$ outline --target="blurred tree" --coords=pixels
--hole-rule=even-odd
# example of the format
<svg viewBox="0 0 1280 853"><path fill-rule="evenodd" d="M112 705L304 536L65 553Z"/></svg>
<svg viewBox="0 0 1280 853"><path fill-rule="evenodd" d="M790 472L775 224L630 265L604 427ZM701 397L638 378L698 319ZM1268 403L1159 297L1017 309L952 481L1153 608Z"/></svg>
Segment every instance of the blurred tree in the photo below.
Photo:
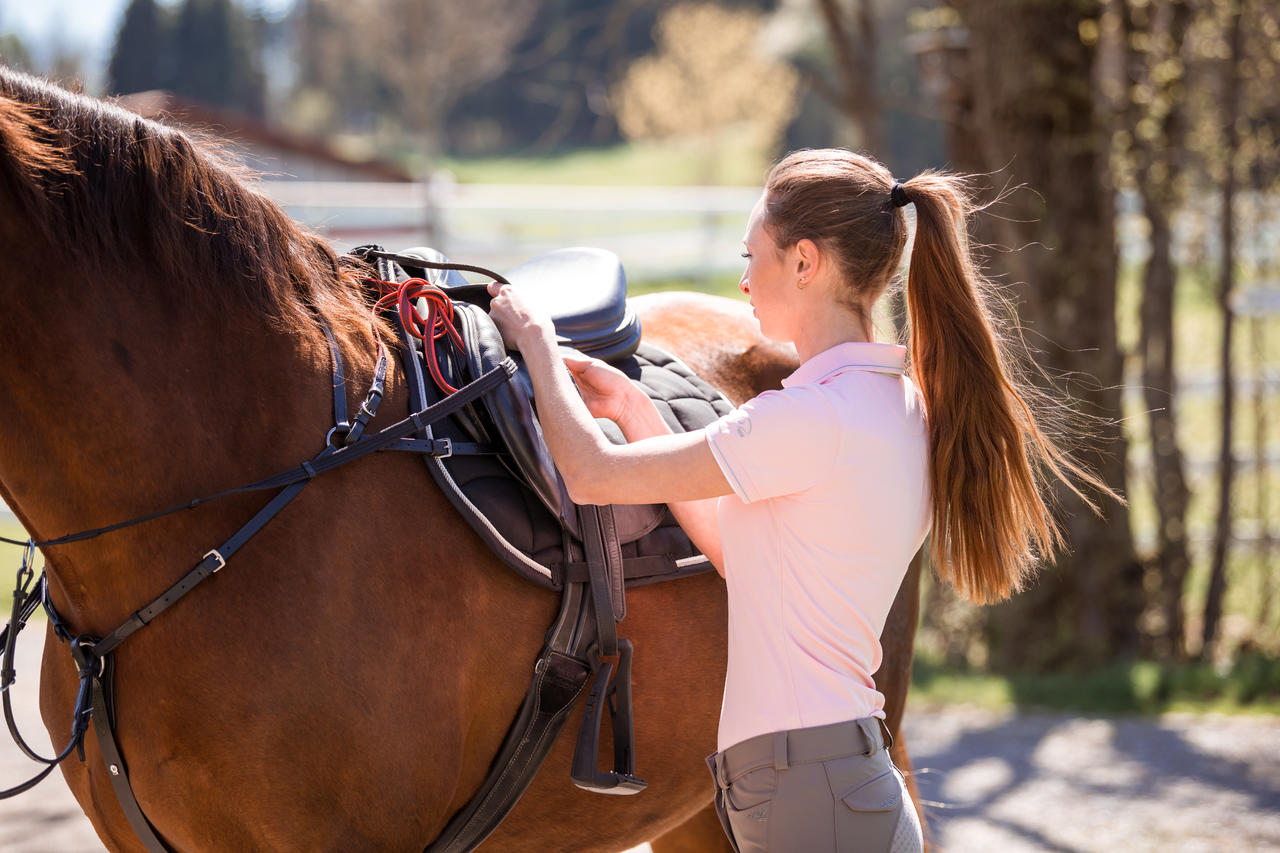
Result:
<svg viewBox="0 0 1280 853"><path fill-rule="evenodd" d="M1178 432L1175 362L1174 315L1177 269L1174 263L1172 219L1185 198L1187 75L1184 41L1193 14L1190 0L1123 0L1118 5L1118 35L1124 51L1125 71L1119 113L1122 124L1115 137L1116 165L1121 181L1135 189L1149 227L1150 252L1142 276L1138 353L1141 363L1153 464L1153 492L1157 515L1155 566L1157 577L1152 595L1157 624L1150 634L1157 657L1178 659L1185 654L1183 594L1190 563L1187 539L1187 508L1190 497Z"/></svg>
<svg viewBox="0 0 1280 853"><path fill-rule="evenodd" d="M734 9L707 3L687 3L671 7L658 19L656 52L634 62L613 92L619 124L626 136L633 139L685 137L703 140L708 146L708 179L712 180L718 139L725 131L754 133L758 150L772 154L795 108L798 74L787 64L767 57L758 44L762 14L749 9Z"/></svg>
<svg viewBox="0 0 1280 853"><path fill-rule="evenodd" d="M169 64L167 32L161 11L154 0L132 0L125 11L108 66L106 87L109 94L126 94L154 89L165 88L169 85Z"/></svg>
<svg viewBox="0 0 1280 853"><path fill-rule="evenodd" d="M264 83L258 53L253 42L254 31L240 7L227 0L185 0L179 11L172 42L174 61L170 87L173 92L216 106L231 108L259 116L263 113Z"/></svg>
<svg viewBox="0 0 1280 853"><path fill-rule="evenodd" d="M1093 84L1101 0L952 0L968 36L964 61L952 65L967 93L967 126L954 128L967 136L969 160L955 159L962 171L991 174L1000 170L1035 191L1011 193L989 226L1002 245L1019 250L989 253L990 270L1005 279L1016 296L1025 334L1038 340L1045 382L1070 396L1088 419L1083 425L1090 433L1063 436L1115 491L1124 494L1126 445L1120 428L1122 365L1116 334L1116 278L1114 196L1108 160L1108 138ZM1143 606L1142 574L1134 553L1127 508L1100 496L1101 518L1066 489L1058 487L1053 495L1070 548L1058 554L1033 588L986 612L992 664L1002 668L1041 668L1091 664L1138 652L1138 617Z"/></svg>
<svg viewBox="0 0 1280 853"><path fill-rule="evenodd" d="M671 5L670 0L541 0L541 10L513 49L510 66L500 75L459 98L449 115L449 149L457 153L482 154L503 151L546 152L557 148L616 143L622 139L609 94L634 59L653 51L655 23L660 12ZM726 6L766 9L773 0L722 0Z"/></svg>
<svg viewBox="0 0 1280 853"><path fill-rule="evenodd" d="M398 115L404 128L415 136L430 165L442 151L448 112L461 95L500 74L510 63L512 46L522 37L539 6L538 0L434 0L428 3L417 0L310 0L308 13L333 25L316 27L311 36L326 43L312 45L341 67L357 68L370 75L370 87L386 95L388 106Z"/></svg>
<svg viewBox="0 0 1280 853"><path fill-rule="evenodd" d="M874 0L854 0L849 10L838 0L815 0L821 16L834 59L833 64L838 83L832 85L823 75L811 70L808 77L817 92L840 111L859 131L860 138L854 143L855 147L883 160L887 155L881 101L878 88L878 62L877 55L878 35L877 16Z"/></svg>
<svg viewBox="0 0 1280 853"><path fill-rule="evenodd" d="M1218 280L1218 293L1222 322L1220 357L1220 381L1222 392L1220 412L1218 503L1212 550L1209 585L1204 606L1200 658L1211 661L1215 653L1226 583L1226 569L1233 521L1232 492L1236 469L1233 446L1235 403L1235 373L1233 365L1234 311L1232 300L1236 281L1237 245L1235 204L1241 143L1243 44L1246 0L1217 4L1225 17L1221 72L1220 123L1224 133L1223 162L1220 174L1221 207L1220 220L1221 253Z"/></svg>
<svg viewBox="0 0 1280 853"><path fill-rule="evenodd" d="M512 63L501 75L461 97L450 112L450 148L461 153L529 149L545 151L564 146L612 143L621 139L608 93L631 61L653 47L653 30L661 0L543 0L542 9L512 52Z"/></svg>
<svg viewBox="0 0 1280 853"><path fill-rule="evenodd" d="M330 134L344 130L375 131L380 116L397 113L394 97L344 29L343 21L324 0L298 0L290 14L295 60L297 64L297 82L289 107L289 120L304 131L316 134Z"/></svg>
<svg viewBox="0 0 1280 853"><path fill-rule="evenodd" d="M10 67L29 72L34 71L34 65L30 54L22 40L17 34L11 33L0 34L0 60Z"/></svg>

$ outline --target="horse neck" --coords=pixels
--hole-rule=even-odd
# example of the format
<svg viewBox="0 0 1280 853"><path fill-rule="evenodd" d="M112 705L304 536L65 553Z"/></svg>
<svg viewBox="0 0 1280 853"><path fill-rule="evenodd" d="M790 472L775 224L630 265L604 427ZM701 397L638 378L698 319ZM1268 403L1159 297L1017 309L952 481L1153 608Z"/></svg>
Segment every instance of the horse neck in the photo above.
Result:
<svg viewBox="0 0 1280 853"><path fill-rule="evenodd" d="M45 539L112 523L267 476L315 455L332 420L330 354L322 335L298 336L274 330L266 319L233 309L221 317L206 313L190 316L149 295L158 289L98 282L86 289L82 280L69 276L8 289L0 335L8 343L0 354L0 493L34 537ZM102 633L169 585L204 552L245 522L262 498L230 499L80 543L45 549L56 601L79 630ZM348 345L348 369L356 378L371 373L370 357Z"/></svg>

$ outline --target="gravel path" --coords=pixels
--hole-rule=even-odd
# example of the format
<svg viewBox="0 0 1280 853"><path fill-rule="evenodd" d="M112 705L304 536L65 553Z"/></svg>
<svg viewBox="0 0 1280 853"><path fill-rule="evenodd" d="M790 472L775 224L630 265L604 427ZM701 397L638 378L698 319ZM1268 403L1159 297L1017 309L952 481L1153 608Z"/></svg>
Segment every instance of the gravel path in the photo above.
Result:
<svg viewBox="0 0 1280 853"><path fill-rule="evenodd" d="M1280 717L1166 715L1161 718L1099 718L1052 714L1001 713L961 708L909 714L907 728L922 798L927 803L938 848L946 853L1019 853L1025 851L1135 853L1142 851L1280 851ZM57 773L33 791L0 803L0 851L12 853L100 853L102 847ZM35 700L39 658L36 623L20 648L14 702L17 719L37 749L49 748ZM30 776L34 768L0 730L0 788L11 786Z"/></svg>

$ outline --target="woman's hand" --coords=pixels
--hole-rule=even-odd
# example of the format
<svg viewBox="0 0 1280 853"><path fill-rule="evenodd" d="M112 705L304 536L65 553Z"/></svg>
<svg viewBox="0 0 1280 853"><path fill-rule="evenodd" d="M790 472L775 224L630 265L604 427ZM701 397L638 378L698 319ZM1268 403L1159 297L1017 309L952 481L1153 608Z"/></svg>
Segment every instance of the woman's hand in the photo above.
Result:
<svg viewBox="0 0 1280 853"><path fill-rule="evenodd" d="M605 362L577 353L566 353L561 356L574 380L584 402L593 417L609 419L623 427L637 395L644 396L625 374Z"/></svg>
<svg viewBox="0 0 1280 853"><path fill-rule="evenodd" d="M554 341L554 328L549 315L529 304L514 287L494 281L487 288L492 299L489 314L502 335L504 342L508 348L523 350L540 339Z"/></svg>

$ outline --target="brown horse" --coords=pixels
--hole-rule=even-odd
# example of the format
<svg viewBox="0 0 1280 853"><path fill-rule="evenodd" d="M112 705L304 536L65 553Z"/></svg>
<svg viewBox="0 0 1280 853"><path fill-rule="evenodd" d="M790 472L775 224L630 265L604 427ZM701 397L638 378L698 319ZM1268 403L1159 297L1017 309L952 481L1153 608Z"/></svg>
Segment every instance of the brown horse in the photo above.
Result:
<svg viewBox="0 0 1280 853"><path fill-rule="evenodd" d="M316 454L332 419L330 358L318 315L336 329L352 387L365 388L375 367L375 340L357 270L238 177L217 153L166 127L0 68L0 493L33 537L48 538L109 523L280 471ZM119 741L144 812L174 850L422 850L478 787L519 705L558 599L506 570L447 504L417 460L385 453L318 478L219 573L119 647L115 674ZM726 616L723 582L712 574L634 590L624 631L638 649L634 669L637 755L649 789L635 797L601 797L569 784L572 738L562 737L533 784L485 849L618 851L653 838L655 851L728 849L709 807L712 789L702 757L713 750L725 660ZM265 502L262 496L233 497L88 541L46 549L52 601L77 632L102 636L170 585ZM637 299L648 339L672 351L738 401L769 387L794 366L794 355L762 340L742 303L690 295ZM65 779L108 849L142 849L113 795L95 737L88 736L86 761L64 761ZM913 573L886 629L886 665L879 674L896 736L906 690L917 601ZM41 711L55 742L68 732L78 677L66 648L48 635L42 675ZM393 370L379 419L398 420L407 412L407 391ZM894 758L907 766L900 735Z"/></svg>

